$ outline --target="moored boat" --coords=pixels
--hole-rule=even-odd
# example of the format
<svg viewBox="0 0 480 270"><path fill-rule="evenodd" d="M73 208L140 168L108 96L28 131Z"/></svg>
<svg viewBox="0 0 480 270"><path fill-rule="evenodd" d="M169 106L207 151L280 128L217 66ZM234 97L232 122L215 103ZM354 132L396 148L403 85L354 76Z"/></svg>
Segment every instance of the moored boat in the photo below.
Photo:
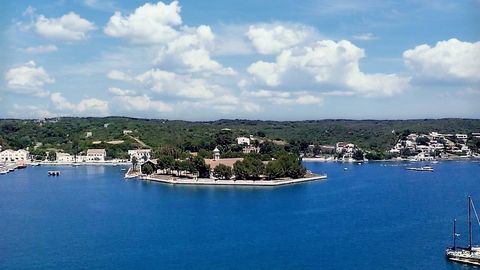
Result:
<svg viewBox="0 0 480 270"><path fill-rule="evenodd" d="M421 167L408 167L405 169L413 171L418 171L433 172L433 168L430 166L423 166Z"/></svg>
<svg viewBox="0 0 480 270"><path fill-rule="evenodd" d="M454 220L453 225L453 236L452 234L453 242L453 246L446 249L446 255L447 259L457 262L462 263L473 265L480 266L480 247L473 246L472 239L472 209L475 214L480 227L480 220L474 206L473 201L469 195L468 200L468 237L469 245L466 247L458 247L456 241L460 235L456 231L456 220Z"/></svg>

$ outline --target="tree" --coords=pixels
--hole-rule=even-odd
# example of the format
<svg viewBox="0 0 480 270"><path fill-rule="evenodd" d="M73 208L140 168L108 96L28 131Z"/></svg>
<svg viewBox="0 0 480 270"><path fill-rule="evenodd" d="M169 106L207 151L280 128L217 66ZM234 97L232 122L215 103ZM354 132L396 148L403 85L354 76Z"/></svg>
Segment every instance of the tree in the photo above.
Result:
<svg viewBox="0 0 480 270"><path fill-rule="evenodd" d="M222 131L216 134L215 137L215 142L219 145L224 146L229 145L234 143L234 140L232 132L228 130L222 130Z"/></svg>
<svg viewBox="0 0 480 270"><path fill-rule="evenodd" d="M233 171L237 179L249 179L253 180L261 178L260 177L264 172L265 166L261 160L255 156L248 156L242 161L238 161L234 163L234 166Z"/></svg>
<svg viewBox="0 0 480 270"><path fill-rule="evenodd" d="M214 177L220 179L224 179L229 180L232 176L233 175L232 170L230 167L223 164L220 164L215 167L213 174Z"/></svg>
<svg viewBox="0 0 480 270"><path fill-rule="evenodd" d="M356 149L358 150L355 150L352 156L352 158L358 161L363 160L364 160L364 154L362 150Z"/></svg>
<svg viewBox="0 0 480 270"><path fill-rule="evenodd" d="M306 169L297 155L289 153L284 153L279 156L277 160L278 161L280 165L278 165L282 168L283 174L281 177L288 177L296 179L304 176L306 172Z"/></svg>
<svg viewBox="0 0 480 270"><path fill-rule="evenodd" d="M135 171L137 167L138 163L138 161L136 157L137 156L133 156L131 160L133 170Z"/></svg>
<svg viewBox="0 0 480 270"><path fill-rule="evenodd" d="M194 170L191 172L198 173L199 178L200 177L209 178L210 168L208 165L207 166L203 158L196 156L198 157L192 157L191 160Z"/></svg>
<svg viewBox="0 0 480 270"><path fill-rule="evenodd" d="M427 137L423 136L419 136L421 137L417 137L416 140L417 145L428 145L428 144L430 141Z"/></svg>
<svg viewBox="0 0 480 270"><path fill-rule="evenodd" d="M144 163L141 167L141 172L148 175L152 174L155 170L153 166L149 163L151 162L146 162L148 163Z"/></svg>
<svg viewBox="0 0 480 270"><path fill-rule="evenodd" d="M274 179L284 176L284 172L282 167L280 163L276 160L272 160L274 161L270 161L266 166L265 170L265 174L267 177L267 178L271 180Z"/></svg>
<svg viewBox="0 0 480 270"><path fill-rule="evenodd" d="M48 156L48 160L51 161L55 161L56 159L56 152L54 151L49 151Z"/></svg>

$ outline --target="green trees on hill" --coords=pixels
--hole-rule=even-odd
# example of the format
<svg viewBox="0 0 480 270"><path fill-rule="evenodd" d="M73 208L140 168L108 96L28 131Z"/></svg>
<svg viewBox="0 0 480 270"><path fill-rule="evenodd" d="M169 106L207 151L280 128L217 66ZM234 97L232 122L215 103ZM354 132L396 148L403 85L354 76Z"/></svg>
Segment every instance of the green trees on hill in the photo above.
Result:
<svg viewBox="0 0 480 270"><path fill-rule="evenodd" d="M223 164L220 164L216 166L214 170L213 175L215 178L228 180L231 179L232 175L233 175L232 170L231 168Z"/></svg>
<svg viewBox="0 0 480 270"><path fill-rule="evenodd" d="M257 180L264 176L268 179L272 180L272 179L288 177L291 178L299 178L305 176L306 170L301 161L297 155L284 152L279 155L277 159L269 161L266 165L257 157L253 156L249 156L242 161L237 161L234 165L233 172L237 180L238 179L246 179Z"/></svg>

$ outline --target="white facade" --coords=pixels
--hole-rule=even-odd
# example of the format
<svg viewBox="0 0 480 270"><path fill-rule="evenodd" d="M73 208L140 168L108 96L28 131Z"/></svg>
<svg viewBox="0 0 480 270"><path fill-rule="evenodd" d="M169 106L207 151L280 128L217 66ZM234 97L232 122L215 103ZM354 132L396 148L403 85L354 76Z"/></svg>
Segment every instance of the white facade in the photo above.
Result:
<svg viewBox="0 0 480 270"><path fill-rule="evenodd" d="M56 161L60 163L69 163L74 162L74 156L70 155L71 154L58 152L56 154Z"/></svg>
<svg viewBox="0 0 480 270"><path fill-rule="evenodd" d="M101 162L105 161L106 154L106 150L104 149L88 149L86 155L87 161L96 162Z"/></svg>
<svg viewBox="0 0 480 270"><path fill-rule="evenodd" d="M457 139L466 140L467 140L468 137L467 134L455 134L455 136Z"/></svg>
<svg viewBox="0 0 480 270"><path fill-rule="evenodd" d="M132 157L136 157L137 160L150 160L151 156L151 149L137 149L135 150L128 150L128 153L130 157L129 160L132 161Z"/></svg>
<svg viewBox="0 0 480 270"><path fill-rule="evenodd" d="M25 161L27 161L29 158L29 152L25 150L21 149L16 151L8 149L1 152L0 153L0 161L5 162Z"/></svg>
<svg viewBox="0 0 480 270"><path fill-rule="evenodd" d="M250 138L244 137L238 137L237 139L236 137L237 143L238 145L242 145L247 144L245 145L250 145Z"/></svg>
<svg viewBox="0 0 480 270"><path fill-rule="evenodd" d="M86 132L86 138L92 137L93 135L93 133L91 132Z"/></svg>
<svg viewBox="0 0 480 270"><path fill-rule="evenodd" d="M130 130L123 130L123 134L126 135L130 134L133 132Z"/></svg>

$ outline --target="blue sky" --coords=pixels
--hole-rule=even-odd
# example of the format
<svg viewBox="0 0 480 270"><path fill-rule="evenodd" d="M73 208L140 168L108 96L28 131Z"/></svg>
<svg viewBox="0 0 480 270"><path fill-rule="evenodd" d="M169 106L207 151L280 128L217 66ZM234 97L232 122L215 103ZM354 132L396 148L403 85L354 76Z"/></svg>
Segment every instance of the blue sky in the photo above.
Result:
<svg viewBox="0 0 480 270"><path fill-rule="evenodd" d="M306 0L299 4L293 1L171 1L160 2L97 0L58 1L5 1L0 12L0 118L37 118L59 116L99 116L118 115L136 117L200 120L231 118L290 120L338 118L365 119L396 119L457 117L480 118L480 1L396 1Z"/></svg>

